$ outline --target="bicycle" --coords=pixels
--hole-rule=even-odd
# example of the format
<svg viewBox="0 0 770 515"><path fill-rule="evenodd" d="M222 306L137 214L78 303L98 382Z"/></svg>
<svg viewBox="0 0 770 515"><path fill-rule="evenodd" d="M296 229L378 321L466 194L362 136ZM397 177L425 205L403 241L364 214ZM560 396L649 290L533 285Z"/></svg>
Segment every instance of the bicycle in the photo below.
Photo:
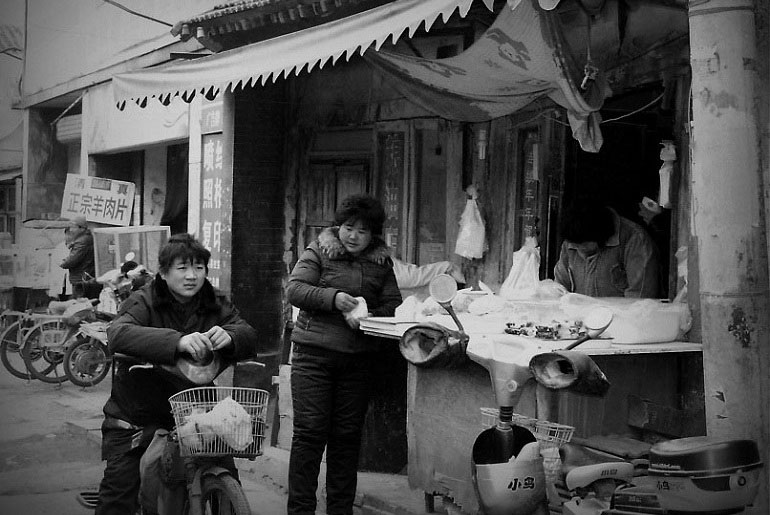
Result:
<svg viewBox="0 0 770 515"><path fill-rule="evenodd" d="M5 310L0 314L3 324L4 329L0 335L0 359L7 370L14 376L21 379L30 379L30 375L24 363L19 350L23 335L20 322L25 313L13 310Z"/></svg>
<svg viewBox="0 0 770 515"><path fill-rule="evenodd" d="M187 492L182 513L193 515L210 514L251 515L251 508L240 484L233 476L231 470L221 462L235 457L254 459L263 453L269 392L252 388L207 386L187 389L168 398L175 421L175 428L167 442L172 446L171 454L178 451L184 465L184 474ZM232 422L233 417L228 417L223 422L217 410L240 414L239 422ZM208 426L202 419L208 415L211 420ZM159 515L172 515L167 512Z"/></svg>
<svg viewBox="0 0 770 515"><path fill-rule="evenodd" d="M25 319L31 321L33 325L24 332L19 351L31 376L46 383L55 384L61 384L69 379L65 370L64 357L67 350L74 342L82 322L93 320L95 316L95 306L99 300L86 300L78 302L53 303L49 304L49 311L61 310L56 314L28 314Z"/></svg>
<svg viewBox="0 0 770 515"><path fill-rule="evenodd" d="M59 317L26 311L20 311L6 310L0 315L3 319L14 318L14 322L8 324L0 335L0 359L5 367L13 376L26 380L44 378L45 382L59 383L67 379L55 373L53 378L47 378L48 374L55 371L58 363L56 357L41 346L40 339L43 332L57 329L58 324L46 324L47 319L55 319ZM23 350L26 349L26 359Z"/></svg>
<svg viewBox="0 0 770 515"><path fill-rule="evenodd" d="M263 453L269 392L256 388L209 386L196 386L181 391L168 398L175 424L173 430L158 429L142 458L139 501L142 512L163 515L252 515L251 508L240 484L236 478L233 458L255 459ZM190 361L186 356L180 356L175 366L144 363L132 357L119 353L112 356L114 362L122 361L129 364L129 373L137 369L158 369L193 384L208 384L221 372L226 364L214 356L205 373L193 372L184 364ZM239 364L265 367L262 363L247 361ZM230 414L237 413L239 417L221 417L226 409ZM116 371L116 362L111 369Z"/></svg>

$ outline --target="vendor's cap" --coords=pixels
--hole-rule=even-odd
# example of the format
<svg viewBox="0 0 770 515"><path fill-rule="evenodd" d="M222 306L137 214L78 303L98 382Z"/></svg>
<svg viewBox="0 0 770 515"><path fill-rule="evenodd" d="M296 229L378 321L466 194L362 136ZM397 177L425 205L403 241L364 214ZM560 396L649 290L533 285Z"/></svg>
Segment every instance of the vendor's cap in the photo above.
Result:
<svg viewBox="0 0 770 515"><path fill-rule="evenodd" d="M85 216L76 216L72 218L71 218L69 222L69 225L83 228L88 228L87 221Z"/></svg>

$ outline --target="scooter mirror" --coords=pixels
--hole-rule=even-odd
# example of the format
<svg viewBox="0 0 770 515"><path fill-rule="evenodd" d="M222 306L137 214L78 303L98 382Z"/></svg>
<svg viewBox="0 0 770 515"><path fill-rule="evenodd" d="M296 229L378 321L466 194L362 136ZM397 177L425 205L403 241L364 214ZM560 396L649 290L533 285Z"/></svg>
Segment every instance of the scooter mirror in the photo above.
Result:
<svg viewBox="0 0 770 515"><path fill-rule="evenodd" d="M597 337L603 333L612 322L614 316L613 311L606 307L601 306L591 310L583 320L583 324L586 330L585 334L564 348L564 350L571 350L588 340Z"/></svg>
<svg viewBox="0 0 770 515"><path fill-rule="evenodd" d="M457 285L455 279L447 274L440 274L430 281L429 286L429 293L439 304L448 303L452 301L457 293Z"/></svg>
<svg viewBox="0 0 770 515"><path fill-rule="evenodd" d="M577 351L563 350L558 350L553 352L540 354L533 356L530 361L529 368L536 381L550 389L567 389L575 393L602 397L607 393L610 384L605 375L592 359L587 355Z"/></svg>
<svg viewBox="0 0 770 515"><path fill-rule="evenodd" d="M457 285L454 278L447 274L440 274L432 279L429 284L429 292L432 298L438 302L450 315L461 333L464 333L464 329L451 304L451 302L457 294Z"/></svg>
<svg viewBox="0 0 770 515"><path fill-rule="evenodd" d="M584 319L583 323L586 328L587 332L591 333L592 337L598 337L611 324L614 315L611 309L601 306L590 311Z"/></svg>

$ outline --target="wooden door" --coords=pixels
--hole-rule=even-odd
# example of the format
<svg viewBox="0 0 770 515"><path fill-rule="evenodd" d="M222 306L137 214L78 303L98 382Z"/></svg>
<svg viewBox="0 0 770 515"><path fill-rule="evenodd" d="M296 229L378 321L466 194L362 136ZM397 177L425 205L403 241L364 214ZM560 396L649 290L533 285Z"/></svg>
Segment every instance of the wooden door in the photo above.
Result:
<svg viewBox="0 0 770 515"><path fill-rule="evenodd" d="M304 199L302 211L303 222L301 226L300 243L300 251L313 241L324 228L334 225L334 214L337 206L340 201L350 195L368 193L369 177L369 166L367 161L362 159L349 160L328 160L311 162L308 172L304 178L303 193Z"/></svg>

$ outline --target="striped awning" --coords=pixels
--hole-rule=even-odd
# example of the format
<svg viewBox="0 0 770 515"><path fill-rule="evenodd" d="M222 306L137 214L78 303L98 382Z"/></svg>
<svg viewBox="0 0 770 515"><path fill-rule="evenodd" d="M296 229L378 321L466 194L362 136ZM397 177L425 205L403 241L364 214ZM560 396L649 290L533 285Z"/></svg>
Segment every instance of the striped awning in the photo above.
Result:
<svg viewBox="0 0 770 515"><path fill-rule="evenodd" d="M119 107L131 99L141 105L153 97L165 102L178 95L188 101L197 93L210 93L219 90L234 90L261 84L304 71L309 72L330 62L334 65L344 54L348 60L357 52L363 54L369 47L378 50L389 38L394 43L405 34L411 38L423 23L427 31L440 16L446 22L457 9L464 18L474 0L398 0L391 3L341 19L256 43L189 61L171 63L163 66L117 75L113 79L114 94ZM495 0L482 0L491 11Z"/></svg>

